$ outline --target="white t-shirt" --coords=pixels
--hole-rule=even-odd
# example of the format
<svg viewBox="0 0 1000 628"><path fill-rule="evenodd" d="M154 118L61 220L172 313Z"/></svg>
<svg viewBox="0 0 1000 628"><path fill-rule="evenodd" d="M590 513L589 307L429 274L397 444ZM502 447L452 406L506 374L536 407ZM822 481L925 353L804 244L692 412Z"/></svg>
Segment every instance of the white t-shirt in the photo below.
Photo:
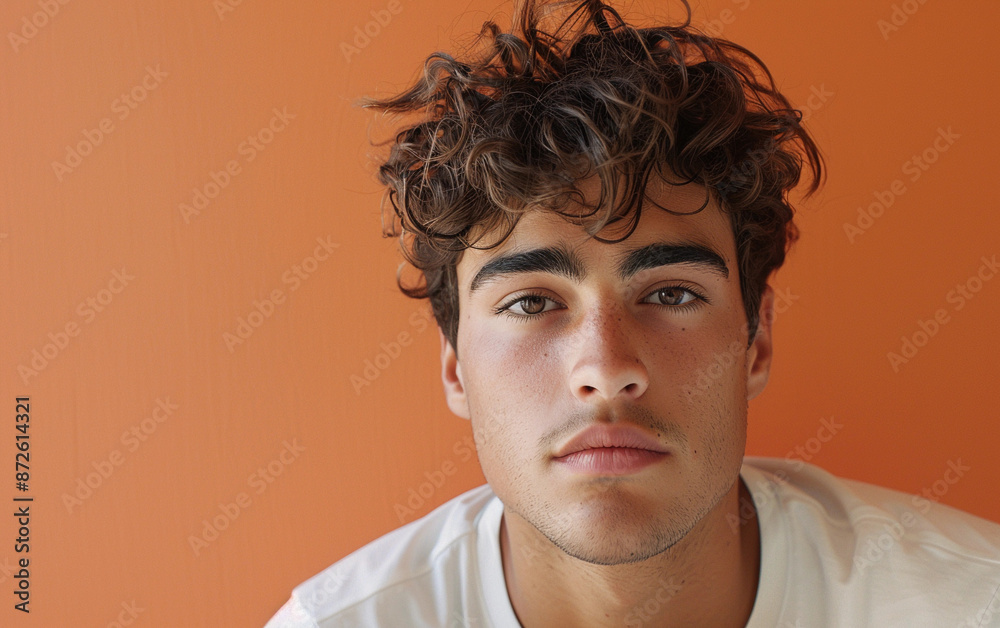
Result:
<svg viewBox="0 0 1000 628"><path fill-rule="evenodd" d="M921 497L834 476L816 466L799 461L747 456L740 473L756 505L761 539L761 569L757 597L746 628L883 627L1000 628L1000 525ZM479 486L453 499L424 516L373 541L295 588L289 600L264 628L369 628L373 627L520 628L506 591L499 544L499 530L503 506L488 485ZM641 626L659 603L655 598L633 612L634 626ZM960 463L953 463L950 479L965 472Z"/></svg>

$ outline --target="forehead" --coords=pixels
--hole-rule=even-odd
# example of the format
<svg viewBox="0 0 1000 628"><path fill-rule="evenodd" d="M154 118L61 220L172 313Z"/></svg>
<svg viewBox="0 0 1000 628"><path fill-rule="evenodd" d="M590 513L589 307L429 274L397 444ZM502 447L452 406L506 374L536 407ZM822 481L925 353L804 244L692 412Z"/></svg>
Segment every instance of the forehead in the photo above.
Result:
<svg viewBox="0 0 1000 628"><path fill-rule="evenodd" d="M491 270L499 259L518 253L558 246L570 251L587 266L613 265L620 270L624 267L622 253L657 244L689 248L685 250L676 249L677 259L692 259L706 261L715 253L725 264L726 268L735 271L736 249L730 221L714 197L709 198L707 206L696 212L706 201L706 187L692 183L681 187L651 182L638 224L629 236L620 242L606 243L592 239L574 216L578 212L589 213L593 210L570 206L561 209L569 218L550 211L530 210L522 216L508 238L494 248L482 249L493 244L501 234L488 234L472 249L464 251L456 268L460 292L469 295L474 281L478 284L482 278L481 269ZM623 237L636 217L632 215L606 227L597 235L606 239L617 240ZM728 277L735 278L735 272L729 272ZM662 207L678 213L665 212Z"/></svg>

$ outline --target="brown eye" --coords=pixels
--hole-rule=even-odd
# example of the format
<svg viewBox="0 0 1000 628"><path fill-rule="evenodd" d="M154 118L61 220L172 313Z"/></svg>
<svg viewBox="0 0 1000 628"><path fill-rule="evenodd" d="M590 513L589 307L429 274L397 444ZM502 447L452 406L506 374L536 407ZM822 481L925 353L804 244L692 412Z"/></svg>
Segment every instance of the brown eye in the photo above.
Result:
<svg viewBox="0 0 1000 628"><path fill-rule="evenodd" d="M676 286L666 286L654 291L647 296L647 299L655 297L662 302L653 304L678 309L686 309L687 306L695 306L698 301L708 301L707 299L693 290L678 285Z"/></svg>
<svg viewBox="0 0 1000 628"><path fill-rule="evenodd" d="M506 304L495 309L496 314L522 321L530 320L542 315L546 312L557 308L555 307L546 308L547 304L561 305L553 299L540 294L531 294L529 293L513 299Z"/></svg>
<svg viewBox="0 0 1000 628"><path fill-rule="evenodd" d="M522 304L522 310L527 314L538 314L544 310L545 302L545 298L537 296L528 296L517 302Z"/></svg>

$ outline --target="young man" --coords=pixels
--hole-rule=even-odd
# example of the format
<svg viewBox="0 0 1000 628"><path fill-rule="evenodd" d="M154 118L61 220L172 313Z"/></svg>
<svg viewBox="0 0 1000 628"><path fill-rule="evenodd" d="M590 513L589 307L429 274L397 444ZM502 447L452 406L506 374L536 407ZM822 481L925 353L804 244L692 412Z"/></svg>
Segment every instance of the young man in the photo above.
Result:
<svg viewBox="0 0 1000 628"><path fill-rule="evenodd" d="M424 117L398 134L380 174L401 224L405 257L424 273L425 285L405 293L430 299L440 329L443 384L450 410L470 421L487 484L462 494L427 515L367 545L299 586L268 627L630 627L1000 626L1000 526L925 499L833 476L805 462L745 457L748 401L765 389L771 361L774 294L766 282L797 235L787 197L807 161L817 190L822 172L820 152L761 62L740 46L699 35L685 21L681 26L634 29L600 1L521 6L509 34L488 23L486 51L466 61L432 54L421 81L400 96L368 105Z"/></svg>

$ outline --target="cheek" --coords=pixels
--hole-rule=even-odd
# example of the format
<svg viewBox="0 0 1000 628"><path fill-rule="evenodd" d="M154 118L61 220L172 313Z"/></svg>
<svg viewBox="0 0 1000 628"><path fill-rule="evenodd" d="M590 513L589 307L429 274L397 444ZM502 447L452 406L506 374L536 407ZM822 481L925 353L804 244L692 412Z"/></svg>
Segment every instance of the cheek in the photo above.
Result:
<svg viewBox="0 0 1000 628"><path fill-rule="evenodd" d="M679 390L685 397L696 399L703 396L714 397L718 394L727 397L731 396L733 387L745 390L746 384L746 353L744 343L738 339L724 340L714 336L710 337L701 336L685 343L685 350L675 351L675 361L670 367L679 385Z"/></svg>
<svg viewBox="0 0 1000 628"><path fill-rule="evenodd" d="M708 465L728 466L730 458L741 458L745 447L747 407L745 364L746 356L743 341L736 339L721 343L717 337L712 344L706 339L705 344L692 351L681 384L673 390L679 400L678 405L686 410L680 413L695 440L701 441L697 447L698 453ZM691 424L692 417L699 424Z"/></svg>
<svg viewBox="0 0 1000 628"><path fill-rule="evenodd" d="M495 413L507 408L512 408L528 405L537 405L544 400L546 394L556 390L557 380L562 372L555 352L534 338L484 333L470 337L468 358L470 362L462 368L467 372L467 385L474 388L482 402Z"/></svg>
<svg viewBox="0 0 1000 628"><path fill-rule="evenodd" d="M501 340L494 334L487 342L478 342L472 334L464 357L463 374L476 444L485 473L505 467L504 474L520 464L516 461L528 459L535 455L532 445L538 442L541 434L559 419L552 405L556 391L560 390L559 370L539 348L536 343Z"/></svg>

